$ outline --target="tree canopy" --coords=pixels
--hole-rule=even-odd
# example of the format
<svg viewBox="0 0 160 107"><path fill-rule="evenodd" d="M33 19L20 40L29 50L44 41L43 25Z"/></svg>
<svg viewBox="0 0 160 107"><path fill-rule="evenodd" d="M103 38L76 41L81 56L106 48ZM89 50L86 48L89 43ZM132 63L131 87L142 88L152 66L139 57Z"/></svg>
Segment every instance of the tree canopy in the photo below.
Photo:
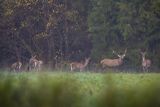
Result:
<svg viewBox="0 0 160 107"><path fill-rule="evenodd" d="M128 50L126 60L128 66L140 66L141 60L140 50L147 50L147 57L151 59L155 67L160 67L160 22L160 0L136 0L132 1L128 0L13 0L0 0L0 32L1 36L0 43L0 63L1 67L6 66L10 63L19 59L26 63L32 55L36 55L45 62L46 65L54 68L58 63L62 64L62 63L75 60L78 61L85 59L85 57L91 57L93 62L98 63L103 58L109 57L109 58L113 57L112 50L122 53L127 47Z"/></svg>

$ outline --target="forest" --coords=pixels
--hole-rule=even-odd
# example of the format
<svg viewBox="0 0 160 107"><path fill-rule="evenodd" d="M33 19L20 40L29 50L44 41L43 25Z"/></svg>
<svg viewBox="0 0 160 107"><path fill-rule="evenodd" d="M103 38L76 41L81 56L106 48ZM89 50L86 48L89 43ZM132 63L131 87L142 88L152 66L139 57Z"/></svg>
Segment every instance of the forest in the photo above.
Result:
<svg viewBox="0 0 160 107"><path fill-rule="evenodd" d="M146 57L152 61L152 69L157 71L160 67L160 0L91 0L0 0L0 69L9 67L12 63L18 60L22 61L23 64L26 65L31 57L35 55L44 62L44 67L54 69L67 68L69 63L73 61L84 61L87 57L91 58L88 69L95 69L100 68L100 61L105 58L118 58L114 53L113 55L113 50L118 54L123 54L126 48L127 50L123 65L119 68L124 69L132 69L134 70L141 69L141 64L142 60L141 51L146 52Z"/></svg>
<svg viewBox="0 0 160 107"><path fill-rule="evenodd" d="M160 107L160 83L160 14L160 0L0 0L0 107Z"/></svg>

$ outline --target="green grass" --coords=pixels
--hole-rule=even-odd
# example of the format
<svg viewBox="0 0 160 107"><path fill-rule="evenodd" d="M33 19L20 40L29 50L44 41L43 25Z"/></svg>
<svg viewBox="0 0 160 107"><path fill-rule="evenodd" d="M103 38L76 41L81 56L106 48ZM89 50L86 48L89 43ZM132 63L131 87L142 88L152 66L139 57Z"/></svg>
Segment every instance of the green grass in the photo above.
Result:
<svg viewBox="0 0 160 107"><path fill-rule="evenodd" d="M0 107L160 107L160 95L159 93L160 89L160 74L156 73L137 74L123 73L99 73L81 72L83 73L77 72L62 72L26 72L18 73L4 72L0 73Z"/></svg>

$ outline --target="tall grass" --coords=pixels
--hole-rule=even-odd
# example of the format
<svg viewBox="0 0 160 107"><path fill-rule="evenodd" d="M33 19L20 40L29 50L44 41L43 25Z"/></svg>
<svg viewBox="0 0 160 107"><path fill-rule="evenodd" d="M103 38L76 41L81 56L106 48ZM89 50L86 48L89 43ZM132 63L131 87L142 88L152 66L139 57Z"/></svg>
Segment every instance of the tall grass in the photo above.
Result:
<svg viewBox="0 0 160 107"><path fill-rule="evenodd" d="M103 94L100 94L98 105L98 107L160 107L160 93L159 95L160 86L159 81L160 83L160 79L159 75L151 74L140 74L130 75L124 74L126 75L111 75L107 76L106 82L107 82L106 88L104 89Z"/></svg>
<svg viewBox="0 0 160 107"><path fill-rule="evenodd" d="M48 72L43 73L43 72L18 73L9 73L5 72L0 74L0 107L160 107L160 96L159 92L160 88L160 74L134 74L116 73L112 74L108 73L109 74L91 73L66 73L62 72L58 73Z"/></svg>
<svg viewBox="0 0 160 107"><path fill-rule="evenodd" d="M78 86L78 84L75 79L69 76L69 75L65 77L62 78L61 76L57 77L50 77L44 74L27 74L23 73L25 74L12 74L2 75L1 73L0 88L0 107L80 107L81 105L82 96L77 86Z"/></svg>

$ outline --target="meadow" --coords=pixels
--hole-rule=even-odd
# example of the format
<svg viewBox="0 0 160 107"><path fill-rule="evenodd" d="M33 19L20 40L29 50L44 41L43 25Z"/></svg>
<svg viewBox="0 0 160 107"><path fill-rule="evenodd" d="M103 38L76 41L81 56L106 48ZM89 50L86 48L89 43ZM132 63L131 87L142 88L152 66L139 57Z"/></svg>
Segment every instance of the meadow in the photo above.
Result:
<svg viewBox="0 0 160 107"><path fill-rule="evenodd" d="M23 72L19 73L7 72L0 72L0 107L160 107L160 74L156 73L102 73L80 72L64 72L58 71L54 72L51 71L47 72Z"/></svg>

